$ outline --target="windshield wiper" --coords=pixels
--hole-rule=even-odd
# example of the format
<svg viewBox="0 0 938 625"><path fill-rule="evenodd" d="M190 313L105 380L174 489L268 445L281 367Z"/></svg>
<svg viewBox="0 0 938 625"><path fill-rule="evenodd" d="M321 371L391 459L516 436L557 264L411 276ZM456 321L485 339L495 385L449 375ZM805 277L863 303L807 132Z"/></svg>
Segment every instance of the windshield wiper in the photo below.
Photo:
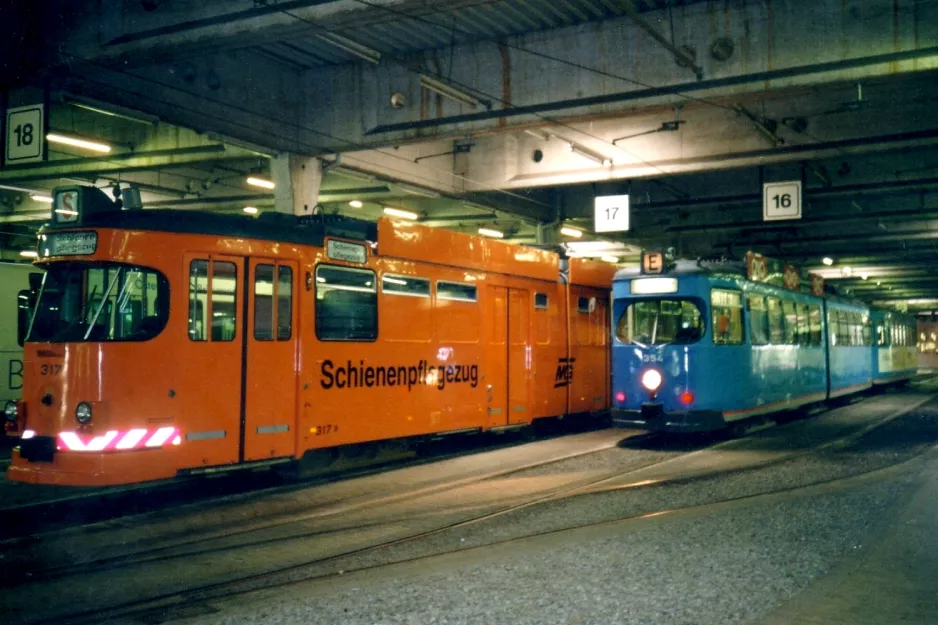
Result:
<svg viewBox="0 0 938 625"><path fill-rule="evenodd" d="M110 293L120 276L121 272L122 271L118 270L102 297L100 304L89 324L88 328L85 333L83 340L87 341L93 329L102 310L107 302Z"/></svg>

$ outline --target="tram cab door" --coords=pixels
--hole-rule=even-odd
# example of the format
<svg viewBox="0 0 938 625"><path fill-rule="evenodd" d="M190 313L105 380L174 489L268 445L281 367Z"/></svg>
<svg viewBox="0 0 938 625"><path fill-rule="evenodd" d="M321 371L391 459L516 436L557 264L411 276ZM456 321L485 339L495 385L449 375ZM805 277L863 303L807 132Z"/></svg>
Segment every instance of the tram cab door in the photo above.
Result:
<svg viewBox="0 0 938 625"><path fill-rule="evenodd" d="M249 265L248 295L245 333L246 345L244 412L242 424L243 461L254 461L295 455L296 449L296 394L298 358L297 349L297 314L298 308L296 283L298 274L296 263L254 258L250 258Z"/></svg>

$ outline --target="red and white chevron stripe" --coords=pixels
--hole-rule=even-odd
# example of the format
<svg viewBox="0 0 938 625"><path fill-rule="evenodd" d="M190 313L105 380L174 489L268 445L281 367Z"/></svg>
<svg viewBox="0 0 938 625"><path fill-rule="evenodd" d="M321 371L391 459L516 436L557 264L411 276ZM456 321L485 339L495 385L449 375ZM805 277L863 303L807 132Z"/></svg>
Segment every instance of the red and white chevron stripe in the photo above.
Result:
<svg viewBox="0 0 938 625"><path fill-rule="evenodd" d="M181 437L177 428L173 427L163 427L155 430L143 429L132 429L126 432L114 431L109 431L103 434L89 438L84 438L76 432L60 432L58 438L58 449L63 450L82 452L92 452L116 450L131 450L163 447L167 442L178 446L181 442Z"/></svg>

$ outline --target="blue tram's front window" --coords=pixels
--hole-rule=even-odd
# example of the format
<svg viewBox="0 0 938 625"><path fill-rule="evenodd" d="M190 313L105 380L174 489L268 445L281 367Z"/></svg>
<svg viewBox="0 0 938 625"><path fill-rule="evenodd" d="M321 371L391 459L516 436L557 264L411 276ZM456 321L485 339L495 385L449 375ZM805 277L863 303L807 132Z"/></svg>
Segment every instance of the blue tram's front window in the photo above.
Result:
<svg viewBox="0 0 938 625"><path fill-rule="evenodd" d="M704 333L704 319L701 311L697 304L689 300L662 299L632 301L621 314L616 324L616 336L620 342L644 345L690 344L699 341Z"/></svg>
<svg viewBox="0 0 938 625"><path fill-rule="evenodd" d="M49 265L43 279L26 342L107 342L148 340L161 332L166 324L169 312L169 285L165 277L156 270L127 264L59 262Z"/></svg>

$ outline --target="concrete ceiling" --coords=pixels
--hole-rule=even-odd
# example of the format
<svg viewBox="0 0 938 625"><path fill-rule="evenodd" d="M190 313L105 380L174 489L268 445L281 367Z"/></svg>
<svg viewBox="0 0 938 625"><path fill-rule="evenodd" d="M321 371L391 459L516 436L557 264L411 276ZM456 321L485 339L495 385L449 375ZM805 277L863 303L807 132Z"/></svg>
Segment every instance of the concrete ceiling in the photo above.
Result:
<svg viewBox="0 0 938 625"><path fill-rule="evenodd" d="M938 259L938 111L938 3L910 0L746 2L696 2L673 0L209 0L107 0L61 2L40 17L26 2L5 9L1 36L17 44L0 74L9 106L49 97L51 128L108 141L115 150L104 159L73 150L52 152L49 163L0 169L0 185L40 192L68 180L138 183L149 205L229 211L273 206L273 196L244 183L249 173L269 174L270 157L284 152L318 157L326 171L318 200L325 210L375 218L384 206L407 208L434 225L472 231L481 226L496 227L519 241L555 241L561 222L590 231L595 195L629 193L633 223L629 232L603 238L621 244L619 258L632 258L639 247L672 247L683 256L739 256L749 249L800 264L870 301L911 302L912 308L938 309L938 281L928 267ZM803 218L796 221L762 222L762 184L782 180L801 180L804 189ZM0 188L0 218L18 246L47 209L20 191ZM836 260L831 268L819 263L824 255Z"/></svg>

